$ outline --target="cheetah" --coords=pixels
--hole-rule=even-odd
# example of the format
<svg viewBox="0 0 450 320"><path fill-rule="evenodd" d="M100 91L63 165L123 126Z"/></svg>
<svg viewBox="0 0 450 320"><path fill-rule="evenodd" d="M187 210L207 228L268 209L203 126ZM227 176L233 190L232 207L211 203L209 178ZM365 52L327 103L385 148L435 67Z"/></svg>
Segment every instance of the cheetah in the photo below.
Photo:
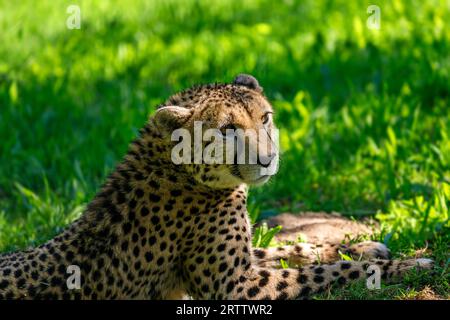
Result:
<svg viewBox="0 0 450 320"><path fill-rule="evenodd" d="M341 285L367 276L366 271L370 265L378 265L384 280L389 281L416 267L427 269L432 267L432 261L427 259L389 260L387 249L381 243L371 242L350 246L328 243L314 245L306 243L267 249L252 248L252 230L246 208L247 186L259 185L269 180L270 175L261 175L259 168L278 162L278 151L275 147L259 152L257 164L214 164L196 163L174 164L170 155L175 143L170 134L179 127L191 130L195 121L201 121L209 128L225 129L242 128L264 129L268 135L276 128L272 118L273 110L257 80L253 76L240 74L230 83L196 86L174 95L158 107L131 144L127 153L86 208L82 216L54 238L36 248L0 255L0 299L174 299L189 296L195 299L289 299L306 298L336 283ZM72 265L79 268L80 286L76 288L68 286L69 269ZM340 261L339 251L365 258L358 261ZM292 268L279 268L279 258L297 264ZM258 137L250 136L248 145L258 144Z"/></svg>

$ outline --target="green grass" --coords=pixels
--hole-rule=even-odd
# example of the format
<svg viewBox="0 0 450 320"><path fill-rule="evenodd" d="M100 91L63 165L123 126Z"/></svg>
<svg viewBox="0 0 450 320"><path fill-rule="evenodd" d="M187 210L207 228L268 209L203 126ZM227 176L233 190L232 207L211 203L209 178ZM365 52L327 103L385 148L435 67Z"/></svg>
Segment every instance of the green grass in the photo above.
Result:
<svg viewBox="0 0 450 320"><path fill-rule="evenodd" d="M79 1L82 12L82 30L68 30L65 26L67 1L23 1L19 4L0 0L0 191L0 252L42 243L57 233L80 214L110 170L125 152L130 141L157 105L174 92L194 84L230 80L238 73L245 72L256 76L274 105L281 138L282 153L280 173L267 185L251 191L252 218L290 210L333 210L357 217L374 214L383 227L378 239L388 243L396 257L410 255L419 249L428 248L427 254L438 261L437 272L424 282L413 280L372 295L353 288L335 291L325 298L409 298L428 284L437 295L448 297L450 145L449 79L450 67L450 9L445 1L378 1L381 11L381 29L377 31L366 28L368 1L274 1L262 0L224 1L153 1L113 2Z"/></svg>

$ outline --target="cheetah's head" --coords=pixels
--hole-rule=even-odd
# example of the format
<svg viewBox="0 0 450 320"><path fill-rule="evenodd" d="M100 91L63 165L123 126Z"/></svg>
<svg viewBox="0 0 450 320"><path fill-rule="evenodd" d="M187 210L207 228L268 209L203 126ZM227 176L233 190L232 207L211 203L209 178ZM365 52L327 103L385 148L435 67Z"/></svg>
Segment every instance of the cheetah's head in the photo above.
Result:
<svg viewBox="0 0 450 320"><path fill-rule="evenodd" d="M278 167L278 152L277 143L278 133L272 118L273 111L272 107L263 94L257 80L252 76L241 74L235 78L232 84L214 84L195 87L174 95L163 105L159 108L153 118L158 127L173 144L172 157L174 163L186 166L196 180L215 188L229 188L245 183L251 185L259 185L265 183L276 171Z"/></svg>

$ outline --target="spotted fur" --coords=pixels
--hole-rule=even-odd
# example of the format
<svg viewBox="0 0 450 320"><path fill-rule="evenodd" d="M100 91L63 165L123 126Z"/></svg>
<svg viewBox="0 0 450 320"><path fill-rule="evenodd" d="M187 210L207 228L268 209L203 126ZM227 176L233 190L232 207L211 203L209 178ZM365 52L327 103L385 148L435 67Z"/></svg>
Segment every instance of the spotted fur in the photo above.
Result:
<svg viewBox="0 0 450 320"><path fill-rule="evenodd" d="M313 245L301 244L275 249L253 249L251 243L251 227L246 209L247 185L259 184L268 179L258 176L257 170L261 165L206 165L202 164L174 165L169 155L174 143L170 139L170 132L176 128L192 128L194 120L201 120L214 129L232 126L244 128L265 128L269 135L275 127L269 115L273 111L254 77L242 75L231 84L219 84L196 87L172 96L149 120L131 144L128 152L87 208L82 216L59 235L37 248L0 255L0 298L7 299L156 299L179 298L187 294L196 299L292 299L311 295L334 283L342 284L365 277L367 267L371 264L379 265L384 279L390 279L418 265L427 268L431 265L429 261L417 260L398 261L384 260L335 262L339 259L339 250L368 258L387 257L386 248L375 243L345 247L334 244ZM67 269L72 264L81 268L81 289L68 289L66 283L69 276ZM277 262L282 258L296 264L298 268L280 269ZM272 149L261 155L277 162L277 149ZM255 137L250 143L259 143Z"/></svg>

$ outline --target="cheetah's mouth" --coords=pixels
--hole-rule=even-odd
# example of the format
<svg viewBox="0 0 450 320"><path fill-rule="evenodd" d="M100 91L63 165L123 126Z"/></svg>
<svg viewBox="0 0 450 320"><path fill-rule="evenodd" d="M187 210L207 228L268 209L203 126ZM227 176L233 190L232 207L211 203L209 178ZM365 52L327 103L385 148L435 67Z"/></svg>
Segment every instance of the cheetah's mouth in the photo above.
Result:
<svg viewBox="0 0 450 320"><path fill-rule="evenodd" d="M248 183L246 184L255 185L259 185L263 184L269 180L271 176L272 175L262 175L262 176L254 180L246 182Z"/></svg>
<svg viewBox="0 0 450 320"><path fill-rule="evenodd" d="M268 181L270 179L271 175L261 175L254 179L245 178L241 172L240 171L238 165L234 164L231 168L231 174L241 180L247 184L252 185L261 185Z"/></svg>
<svg viewBox="0 0 450 320"><path fill-rule="evenodd" d="M243 178L241 174L237 165L235 164L233 164L230 171L232 175L242 180L243 180Z"/></svg>

